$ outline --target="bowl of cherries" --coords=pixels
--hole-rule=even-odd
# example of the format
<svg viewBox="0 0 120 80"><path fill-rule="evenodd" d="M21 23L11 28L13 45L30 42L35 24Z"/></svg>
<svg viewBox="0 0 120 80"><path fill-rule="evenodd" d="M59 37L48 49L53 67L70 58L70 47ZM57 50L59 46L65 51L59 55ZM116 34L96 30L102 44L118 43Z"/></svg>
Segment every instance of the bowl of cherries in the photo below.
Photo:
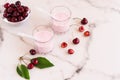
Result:
<svg viewBox="0 0 120 80"><path fill-rule="evenodd" d="M16 1L15 3L5 3L4 6L3 19L4 21L11 24L15 24L20 23L24 21L29 17L30 11L29 7L27 6L22 5L20 1Z"/></svg>

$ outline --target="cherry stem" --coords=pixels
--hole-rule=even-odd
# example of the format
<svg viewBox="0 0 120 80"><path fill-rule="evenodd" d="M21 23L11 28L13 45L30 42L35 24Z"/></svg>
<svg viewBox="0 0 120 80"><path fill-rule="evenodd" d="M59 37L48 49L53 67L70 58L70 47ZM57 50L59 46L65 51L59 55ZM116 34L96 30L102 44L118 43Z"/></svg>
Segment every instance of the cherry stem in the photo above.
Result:
<svg viewBox="0 0 120 80"><path fill-rule="evenodd" d="M26 63L24 64L29 65L23 60L22 59L23 63Z"/></svg>
<svg viewBox="0 0 120 80"><path fill-rule="evenodd" d="M19 59L20 61L23 60L23 56L22 55Z"/></svg>
<svg viewBox="0 0 120 80"><path fill-rule="evenodd" d="M21 64L23 61L24 64L28 65L24 60L27 58L23 58L25 57L23 56L19 58ZM31 59L29 59L29 60L30 60ZM27 59L27 60L28 60L28 59Z"/></svg>
<svg viewBox="0 0 120 80"><path fill-rule="evenodd" d="M27 55L29 53L25 53L23 56L23 57Z"/></svg>
<svg viewBox="0 0 120 80"><path fill-rule="evenodd" d="M32 60L28 57L23 57L24 60L30 60L28 61Z"/></svg>

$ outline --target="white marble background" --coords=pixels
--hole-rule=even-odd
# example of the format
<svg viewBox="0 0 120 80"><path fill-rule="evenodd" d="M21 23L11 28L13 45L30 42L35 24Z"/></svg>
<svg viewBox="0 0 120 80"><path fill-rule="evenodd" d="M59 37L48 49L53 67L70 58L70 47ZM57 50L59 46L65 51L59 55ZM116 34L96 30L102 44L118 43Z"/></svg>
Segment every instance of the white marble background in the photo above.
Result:
<svg viewBox="0 0 120 80"><path fill-rule="evenodd" d="M82 18L83 17L87 17L89 21L93 22L96 24L96 28L93 30L92 39L88 48L89 60L88 60L86 65L82 68L80 72L76 73L72 77L65 79L64 76L65 75L61 76L62 72L61 72L56 68L57 69L54 68L49 71L47 75L46 73L43 73L49 69L41 70L43 71L39 72L39 70L31 70L31 75L35 75L33 76L31 76L31 80L36 80L40 79L49 80L94 80L120 80L120 61L119 63L120 57L120 49L119 51L120 45L120 33L119 29L120 25L120 0L73 0L26 0L20 0L22 1L29 6L34 10L36 6L37 7L41 7L45 10L48 11L53 7L57 5L65 5L69 7L72 11L73 15L73 17L78 17ZM7 32L3 30L2 29L3 35L3 36L0 46L0 80L23 80L16 74L17 75L14 74L13 76L11 68L16 68L15 64L12 66L9 63L9 57L11 56L10 60L11 59L14 63L18 63L17 59L20 55L21 56L31 48L33 48L23 42L22 42L20 38ZM28 21L31 23L27 24L29 23L25 22L23 27L19 27L17 28L9 26L3 22L1 20L0 25L4 28L15 31L22 31L28 33L30 32L26 32L26 31L30 25L31 26L39 25L37 21L34 21L34 17L30 17L33 19ZM40 21L39 23L44 24L44 18L48 17L46 16L45 15L42 19L41 23ZM59 73L57 74L52 76L50 75L49 77L49 74L54 74L54 73ZM12 58L13 55L16 56L16 60L15 58ZM5 2L1 0L0 2L2 3ZM21 28L26 27L24 30ZM41 74L39 75L36 73L40 73ZM39 15L42 16L42 14ZM46 74L47 76L47 77L45 76ZM24 26L27 25L29 26ZM14 45L11 44L16 44ZM7 69L6 67L7 64ZM65 73L68 74L70 73ZM4 62L4 66L3 64Z"/></svg>

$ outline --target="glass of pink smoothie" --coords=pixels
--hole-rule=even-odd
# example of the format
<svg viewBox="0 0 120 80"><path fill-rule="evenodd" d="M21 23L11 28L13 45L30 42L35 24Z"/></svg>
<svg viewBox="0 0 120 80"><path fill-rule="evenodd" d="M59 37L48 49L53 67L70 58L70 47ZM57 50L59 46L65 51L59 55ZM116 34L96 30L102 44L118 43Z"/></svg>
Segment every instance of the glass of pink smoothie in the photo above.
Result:
<svg viewBox="0 0 120 80"><path fill-rule="evenodd" d="M56 32L61 33L62 32L66 32L69 28L69 23L71 16L71 10L69 8L62 6L58 6L54 7L51 11L51 14L52 18L51 16L52 20L52 29Z"/></svg>
<svg viewBox="0 0 120 80"><path fill-rule="evenodd" d="M46 26L40 26L36 27L33 31L33 37L34 37L36 41L35 42L35 46L36 50L40 53L48 53L52 51L53 49L53 39L52 41L54 34L54 33L52 29Z"/></svg>

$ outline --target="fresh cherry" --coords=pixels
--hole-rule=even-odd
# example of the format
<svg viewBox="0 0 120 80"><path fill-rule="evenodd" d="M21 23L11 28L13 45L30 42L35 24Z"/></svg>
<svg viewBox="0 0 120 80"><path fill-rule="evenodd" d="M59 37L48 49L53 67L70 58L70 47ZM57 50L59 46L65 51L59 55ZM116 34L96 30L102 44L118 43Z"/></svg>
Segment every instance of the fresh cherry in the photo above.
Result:
<svg viewBox="0 0 120 80"><path fill-rule="evenodd" d="M90 32L89 31L85 31L84 34L85 38L86 37L90 36Z"/></svg>
<svg viewBox="0 0 120 80"><path fill-rule="evenodd" d="M16 17L12 17L11 20L11 22L17 22L18 21Z"/></svg>
<svg viewBox="0 0 120 80"><path fill-rule="evenodd" d="M66 48L67 47L67 43L66 42L62 42L61 45L62 48Z"/></svg>
<svg viewBox="0 0 120 80"><path fill-rule="evenodd" d="M27 17L28 15L28 13L24 12L23 15L23 17Z"/></svg>
<svg viewBox="0 0 120 80"><path fill-rule="evenodd" d="M13 2L11 5L10 3L10 7L15 8L16 8L16 6Z"/></svg>
<svg viewBox="0 0 120 80"><path fill-rule="evenodd" d="M18 19L20 21L24 20L25 19L21 16L19 16Z"/></svg>
<svg viewBox="0 0 120 80"><path fill-rule="evenodd" d="M79 32L83 32L84 31L84 27L82 26L79 27Z"/></svg>
<svg viewBox="0 0 120 80"><path fill-rule="evenodd" d="M74 50L72 49L68 49L68 54L73 54L74 52Z"/></svg>
<svg viewBox="0 0 120 80"><path fill-rule="evenodd" d="M6 10L5 8L4 13L7 13L7 9Z"/></svg>
<svg viewBox="0 0 120 80"><path fill-rule="evenodd" d="M19 13L20 13L24 12L24 8L21 6L17 8Z"/></svg>
<svg viewBox="0 0 120 80"><path fill-rule="evenodd" d="M29 51L31 55L35 55L36 54L36 50L34 49L32 49Z"/></svg>
<svg viewBox="0 0 120 80"><path fill-rule="evenodd" d="M12 13L14 9L11 7L10 6L7 10L8 13Z"/></svg>
<svg viewBox="0 0 120 80"><path fill-rule="evenodd" d="M24 6L24 9L26 12L30 10L29 9L27 6Z"/></svg>
<svg viewBox="0 0 120 80"><path fill-rule="evenodd" d="M73 43L75 44L79 44L80 41L79 38L75 38L74 40L73 38Z"/></svg>
<svg viewBox="0 0 120 80"><path fill-rule="evenodd" d="M11 5L9 3L5 3L4 6L4 8L7 8Z"/></svg>
<svg viewBox="0 0 120 80"><path fill-rule="evenodd" d="M84 17L81 21L81 25L82 24L84 25L88 23L88 20L85 18Z"/></svg>
<svg viewBox="0 0 120 80"><path fill-rule="evenodd" d="M35 58L36 59L32 59L31 62L32 64L37 65L38 64L38 60Z"/></svg>
<svg viewBox="0 0 120 80"><path fill-rule="evenodd" d="M11 14L5 13L2 15L6 18L8 18L10 15Z"/></svg>
<svg viewBox="0 0 120 80"><path fill-rule="evenodd" d="M13 13L14 18L15 17L16 17L20 15L19 12L15 11Z"/></svg>
<svg viewBox="0 0 120 80"><path fill-rule="evenodd" d="M16 1L15 4L17 6L21 6L21 2L20 1Z"/></svg>
<svg viewBox="0 0 120 80"><path fill-rule="evenodd" d="M29 63L27 67L29 69L33 69L34 65L31 63Z"/></svg>
<svg viewBox="0 0 120 80"><path fill-rule="evenodd" d="M7 20L11 22L12 22L11 19L11 17L8 17Z"/></svg>

